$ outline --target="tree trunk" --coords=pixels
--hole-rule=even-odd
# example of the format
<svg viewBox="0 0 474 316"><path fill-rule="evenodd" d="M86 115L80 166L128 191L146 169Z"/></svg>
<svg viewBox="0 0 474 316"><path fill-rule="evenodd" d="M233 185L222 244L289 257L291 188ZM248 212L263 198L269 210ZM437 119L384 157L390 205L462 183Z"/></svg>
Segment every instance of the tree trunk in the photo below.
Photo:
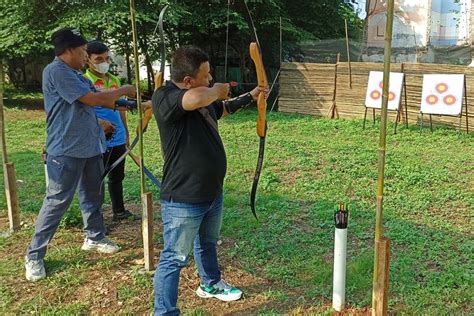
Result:
<svg viewBox="0 0 474 316"><path fill-rule="evenodd" d="M146 34L144 34L139 42L140 48L143 53L144 51L145 61L145 65L147 69L147 74L148 94L150 94L153 92L154 80L153 68L151 62L150 57L148 53L148 46Z"/></svg>
<svg viewBox="0 0 474 316"><path fill-rule="evenodd" d="M148 90L148 94L150 94L153 92L154 82L154 78L153 69L150 58L148 54L149 53L145 53L145 62L147 69L147 74Z"/></svg>
<svg viewBox="0 0 474 316"><path fill-rule="evenodd" d="M240 51L240 68L242 76L242 81L245 83L249 83L249 71L247 71L247 61L246 54L242 51Z"/></svg>

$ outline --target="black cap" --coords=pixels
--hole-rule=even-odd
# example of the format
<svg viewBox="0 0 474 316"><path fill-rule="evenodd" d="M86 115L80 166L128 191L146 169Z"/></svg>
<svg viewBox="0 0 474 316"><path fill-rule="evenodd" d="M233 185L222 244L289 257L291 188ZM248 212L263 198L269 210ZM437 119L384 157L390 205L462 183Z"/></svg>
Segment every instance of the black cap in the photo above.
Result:
<svg viewBox="0 0 474 316"><path fill-rule="evenodd" d="M71 48L75 48L87 44L88 42L79 31L79 29L67 27L69 28L64 28L57 31L52 34L51 39L54 46L54 50L56 57L63 53L66 49Z"/></svg>

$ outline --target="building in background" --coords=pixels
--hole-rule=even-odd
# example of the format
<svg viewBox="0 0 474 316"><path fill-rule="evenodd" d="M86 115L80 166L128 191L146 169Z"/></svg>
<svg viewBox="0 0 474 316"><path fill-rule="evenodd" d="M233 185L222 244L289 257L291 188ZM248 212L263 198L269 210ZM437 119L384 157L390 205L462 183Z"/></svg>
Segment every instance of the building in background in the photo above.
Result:
<svg viewBox="0 0 474 316"><path fill-rule="evenodd" d="M423 62L469 64L471 60L471 0L400 0L395 2L395 7L392 45L394 62ZM386 21L386 1L376 0L368 0L368 22L366 50L361 58L366 61L372 61L379 62L383 60L383 52Z"/></svg>
<svg viewBox="0 0 474 316"><path fill-rule="evenodd" d="M130 58L131 74L131 78L128 78L127 73L127 68L126 57L122 55L118 54L112 50L110 53L114 66L114 72L119 78L132 81L134 76L134 72L133 63L134 62L133 58ZM147 80L148 75L147 74L147 69L144 65L143 59L145 59L140 55L140 66L139 70L140 80ZM170 80L170 64L167 63L165 66L164 80ZM155 73L159 71L160 67L160 61L155 61L151 64Z"/></svg>

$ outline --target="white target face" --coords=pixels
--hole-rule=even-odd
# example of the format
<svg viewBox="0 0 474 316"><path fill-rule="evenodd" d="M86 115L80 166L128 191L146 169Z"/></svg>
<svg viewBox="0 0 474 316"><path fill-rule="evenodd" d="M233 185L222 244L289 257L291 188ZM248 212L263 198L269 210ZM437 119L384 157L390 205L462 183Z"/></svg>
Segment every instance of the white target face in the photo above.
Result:
<svg viewBox="0 0 474 316"><path fill-rule="evenodd" d="M369 108L374 108L381 109L382 105L383 74L383 72L375 71L371 71L369 75L365 105ZM391 72L390 75L389 81L388 110L398 110L400 104L402 88L404 74Z"/></svg>
<svg viewBox="0 0 474 316"><path fill-rule="evenodd" d="M423 84L421 106L421 112L425 114L434 114L459 116L461 113L464 89L464 74L430 74L428 75L424 75L423 80Z"/></svg>

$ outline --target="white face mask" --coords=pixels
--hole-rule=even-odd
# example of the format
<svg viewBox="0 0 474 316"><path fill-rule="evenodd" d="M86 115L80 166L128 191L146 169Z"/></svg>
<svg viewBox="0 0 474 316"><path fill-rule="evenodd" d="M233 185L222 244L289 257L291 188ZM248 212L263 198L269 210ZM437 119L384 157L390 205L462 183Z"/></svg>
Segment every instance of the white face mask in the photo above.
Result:
<svg viewBox="0 0 474 316"><path fill-rule="evenodd" d="M110 64L106 62L105 62L98 64L94 64L94 69L98 72L102 74L106 74L109 70L110 66Z"/></svg>

